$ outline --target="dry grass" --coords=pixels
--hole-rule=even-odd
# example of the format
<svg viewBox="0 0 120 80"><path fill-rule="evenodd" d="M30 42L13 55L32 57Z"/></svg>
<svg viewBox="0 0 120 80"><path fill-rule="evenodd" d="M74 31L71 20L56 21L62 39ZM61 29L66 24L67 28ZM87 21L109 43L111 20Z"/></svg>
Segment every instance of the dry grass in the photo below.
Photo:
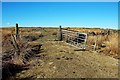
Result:
<svg viewBox="0 0 120 80"><path fill-rule="evenodd" d="M16 40L17 44L19 47L19 51L17 51L13 44L13 40L11 38L11 34L15 34L14 28L3 28L1 29L0 30L1 34L2 32L2 63L3 75L4 75L3 79L8 78L7 80L9 80L9 77L13 75L19 71L20 70L21 72L23 68L24 70L24 66L29 65L29 59L33 57L34 57L35 54L39 52L40 48L40 46L39 48L40 42L39 44L37 43L33 45L35 46L30 47L32 46L28 44L28 41L20 39L18 39ZM36 36L40 37L39 36L43 33L36 31L36 32L31 30L30 28L31 31L30 32L26 30L26 32L23 32L19 34L21 35ZM26 56L27 54L27 58Z"/></svg>
<svg viewBox="0 0 120 80"><path fill-rule="evenodd" d="M97 50L101 50L103 53L103 54L111 56L115 58L116 58L120 57L118 55L118 47L119 49L118 44L118 39L119 41L118 36L118 35L117 31L109 35L103 35L105 36L101 35L93 36L88 36L87 45L89 46L90 50L94 44L95 45L96 42L96 48ZM91 32L99 33L98 34L104 31L105 31L105 29L93 28L94 29L90 28L65 28L68 30L76 31L88 33ZM104 44L104 48L103 46Z"/></svg>
<svg viewBox="0 0 120 80"><path fill-rule="evenodd" d="M102 36L103 35L93 36L88 36L87 45L90 46L91 46L90 48L91 50L93 44L94 46L96 41L97 44L97 48L96 46L97 49L101 48L102 51L103 49L104 54L108 55L112 55L113 57L117 57L118 55L118 33L113 33L113 34L106 36L108 35ZM20 34L24 36L25 35L37 36L41 36L43 34L36 28L20 28ZM94 28L66 28L64 29L75 31L85 32L87 33L91 32L100 33L103 31L104 31L104 29ZM13 34L15 33L14 29L15 31L15 28L2 28L4 29L0 29L0 33L1 31L3 35L1 35L5 37L1 39L3 39L6 40L8 36L9 38L11 33ZM53 31L52 35L56 35L56 31ZM104 45L107 46L103 48L103 47L100 46Z"/></svg>
<svg viewBox="0 0 120 80"><path fill-rule="evenodd" d="M107 51L105 53L108 55L112 55L114 57L118 58L118 52L119 54L118 49L118 34L116 33L112 35L111 35L107 38L109 38L109 41L106 41L106 48L103 50Z"/></svg>
<svg viewBox="0 0 120 80"><path fill-rule="evenodd" d="M91 46L91 47L96 44L96 47L97 49L101 47L105 42L106 41L109 39L106 39L106 36L99 35L97 36L88 36L87 45Z"/></svg>
<svg viewBox="0 0 120 80"><path fill-rule="evenodd" d="M87 42L88 45L94 45L97 37L95 36L89 36Z"/></svg>
<svg viewBox="0 0 120 80"><path fill-rule="evenodd" d="M103 30L104 32L104 29L96 28L66 28L64 29L75 31L84 32L86 33L90 32L101 33Z"/></svg>
<svg viewBox="0 0 120 80"><path fill-rule="evenodd" d="M40 32L36 32L32 31L34 32L22 32L19 34L24 35L36 35L34 36L38 35L42 35L42 33Z"/></svg>
<svg viewBox="0 0 120 80"><path fill-rule="evenodd" d="M71 77L95 77L96 74L96 77L112 77L116 76L117 72L117 67L115 66L113 66L113 64L116 65L117 61L115 59L103 56L98 55L95 53L90 52L92 51L84 51L78 52L80 51L73 51L77 48L68 45L63 42L57 41L47 40L51 37L52 40L55 37L48 35L50 34L52 35L53 31L54 30L48 30L48 31L43 34L45 34L49 36L43 36L47 38L43 38L41 41L41 39L36 42L32 41L30 44L34 45L39 44L42 42L44 44L43 49L44 50L41 55L40 53L40 58L37 57L33 63L31 62L32 65L29 70L25 70L20 73L20 76L26 77L30 77L32 76L34 77L39 76L43 77L43 73L46 79L48 77L56 77L60 76L63 77L67 74L69 73L69 75L65 76L69 78ZM38 34L40 34L40 32L32 29L27 29L26 31L20 32L23 33L25 35L29 35L33 34L35 37ZM21 51L24 52L24 48L26 50L28 50L23 42L20 42L18 41L19 46L21 47ZM15 61L16 64L22 64L21 62L21 58L17 57ZM93 39L97 37L90 36L92 37L88 39L92 40L91 41L91 43L94 43ZM97 41L101 42L105 38L99 36L99 40ZM49 65L50 61L53 62L53 65ZM4 48L6 49L8 44L6 43ZM27 33L27 30L30 30L32 30L31 31ZM37 60L38 59L42 60L40 63L39 60ZM11 70L14 71L15 67ZM35 54L36 51L32 53L33 54ZM54 65L56 68L58 69L54 69ZM75 72L75 75L73 75L73 72ZM6 32L6 30L3 31ZM59 59L59 60L57 59L58 57ZM55 74L52 73L56 72L55 73ZM9 28L8 31L10 30ZM32 50L34 51L33 48ZM16 71L18 70L17 68ZM10 33L9 31L8 33ZM43 57L42 59L42 55ZM34 62L34 66L33 64ZM61 64L62 62L62 66ZM8 40L8 37L7 38ZM31 54L31 51L30 52ZM71 66L73 67L70 67ZM81 70L78 70L79 69Z"/></svg>
<svg viewBox="0 0 120 80"><path fill-rule="evenodd" d="M30 28L19 28L20 34L24 35L28 35L35 34L33 35L43 34L39 31L34 31L38 29ZM5 34L15 34L15 28L2 28L1 27L0 32L2 32L3 36Z"/></svg>
<svg viewBox="0 0 120 80"><path fill-rule="evenodd" d="M7 34L9 34L14 33L15 29L16 28L2 28L1 27L0 32L2 32L2 35Z"/></svg>

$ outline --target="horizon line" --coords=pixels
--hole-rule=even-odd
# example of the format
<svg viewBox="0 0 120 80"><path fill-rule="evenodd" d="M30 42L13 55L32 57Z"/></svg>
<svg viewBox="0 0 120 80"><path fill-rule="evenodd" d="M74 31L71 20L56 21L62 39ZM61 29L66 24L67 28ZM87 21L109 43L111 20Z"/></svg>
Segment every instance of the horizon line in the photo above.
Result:
<svg viewBox="0 0 120 80"><path fill-rule="evenodd" d="M45 28L53 27L54 28L55 27L56 28L60 26L62 26L64 28L68 27L73 28L94 28L107 29L114 29L119 30L119 27L115 28L110 28L104 27L92 26L64 26L60 25L58 26L18 26L21 27L27 27L25 28L29 27L27 28L32 27L30 28L39 27L47 27ZM11 28L16 26L0 26L0 28Z"/></svg>

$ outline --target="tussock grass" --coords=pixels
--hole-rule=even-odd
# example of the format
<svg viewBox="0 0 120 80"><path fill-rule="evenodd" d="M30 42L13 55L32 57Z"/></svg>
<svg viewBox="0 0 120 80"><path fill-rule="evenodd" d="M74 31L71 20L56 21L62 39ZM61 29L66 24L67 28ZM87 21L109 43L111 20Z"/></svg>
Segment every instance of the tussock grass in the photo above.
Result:
<svg viewBox="0 0 120 80"><path fill-rule="evenodd" d="M92 28L65 28L68 30L76 31L83 32L87 33L92 32L99 34L100 35L91 36L93 35L88 36L87 42L87 46L88 45L90 49L94 47L92 46L94 46L96 42L96 49L103 53L103 54L111 56L115 58L119 58L118 54L119 56L118 49L119 47L118 42L119 38L118 40L118 31L116 30L117 31L113 30L112 33L113 34L108 35L104 35L104 36L98 33L104 32L105 30L106 29Z"/></svg>
<svg viewBox="0 0 120 80"><path fill-rule="evenodd" d="M106 48L103 50L106 51L105 54L110 55L114 57L118 58L119 53L118 48L119 48L118 43L118 34L116 32L115 34L108 36L108 39L110 40L106 41Z"/></svg>

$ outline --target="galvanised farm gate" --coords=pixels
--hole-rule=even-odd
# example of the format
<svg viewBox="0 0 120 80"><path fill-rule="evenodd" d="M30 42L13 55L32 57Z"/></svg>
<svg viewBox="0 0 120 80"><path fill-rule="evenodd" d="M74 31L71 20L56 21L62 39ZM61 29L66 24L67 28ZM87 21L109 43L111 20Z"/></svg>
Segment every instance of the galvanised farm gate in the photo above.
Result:
<svg viewBox="0 0 120 80"><path fill-rule="evenodd" d="M86 49L87 33L76 32L74 31L65 30L61 30L61 32L62 36L61 36L63 41L64 41L72 45L76 46L81 49Z"/></svg>

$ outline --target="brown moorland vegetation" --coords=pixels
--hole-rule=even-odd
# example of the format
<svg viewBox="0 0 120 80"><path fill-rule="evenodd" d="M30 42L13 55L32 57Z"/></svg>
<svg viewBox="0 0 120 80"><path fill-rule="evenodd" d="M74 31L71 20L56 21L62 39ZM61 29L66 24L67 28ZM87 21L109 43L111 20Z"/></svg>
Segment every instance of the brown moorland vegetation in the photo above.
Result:
<svg viewBox="0 0 120 80"><path fill-rule="evenodd" d="M1 30L0 28L0 32L2 32L2 53L3 59L2 57L3 62L2 66L3 66L3 74L7 74L9 76L7 77L12 76L16 79L29 79L33 77L34 78L45 78L43 77L50 78L50 77L55 78L64 77L68 78L75 77L73 78L84 77L96 78L105 77L117 77L117 60L115 59L119 59L118 46L118 31L116 30L112 30L111 34L107 35L101 35L103 34L95 35L97 34L106 31L103 29L94 29L90 31L90 29L80 29L80 27L77 31L90 33L88 32L91 32L96 31L94 36L92 35L88 36L87 44L88 50L84 51L78 51L73 47L66 44L62 41L61 42L57 41L55 41L57 33L58 28L44 28L46 29L38 28L20 28L20 35L21 39L16 41L18 44L20 48L20 52L21 56L16 56L14 55L15 51L14 47L11 42L11 34L15 34L14 30L16 29L12 28L2 28ZM97 43L96 51L92 50L92 47L95 43L96 41ZM43 45L42 50L38 45L42 43ZM74 31L76 31L76 29L70 28ZM4 64L4 61L8 61L6 62ZM8 79L5 75L4 77ZM8 73L4 73L4 72L6 72ZM108 55L106 56L103 55ZM113 58L110 57L115 57Z"/></svg>
<svg viewBox="0 0 120 80"><path fill-rule="evenodd" d="M0 28L0 33L2 33L2 44L1 42L2 46L1 45L2 49L2 74L3 74L2 78L4 79L8 79L10 78L11 80L11 76L14 76L16 72L18 72L28 68L27 65L28 67L30 58L34 57L34 55L38 53L40 49L41 45L40 43L36 43L36 44L32 42L30 43L28 42L33 41L38 39L38 38L43 36L41 32L35 32L35 33L30 29L31 31L29 33L25 33L28 31L22 33L22 35L20 32L20 38L15 40L17 44L16 44L18 47L19 51L16 50L15 44L12 38L16 37L15 36L15 30L14 28L2 28L1 30ZM29 30L28 28L27 30ZM12 36L13 34L14 36Z"/></svg>
<svg viewBox="0 0 120 80"><path fill-rule="evenodd" d="M119 33L118 30L106 29L94 28L64 28L67 30L78 31L79 32L88 33L88 34L92 32L96 33L94 34L96 35L88 35L88 37L87 44L90 49L92 49L90 47L95 44L96 41L97 48L99 51L100 52L101 52L106 55L108 55L115 58L120 59L118 50L119 46L118 48L119 43L118 45L119 36L118 38ZM110 34L106 34L106 32L109 30L110 32ZM101 35L104 34L105 33L105 35Z"/></svg>

